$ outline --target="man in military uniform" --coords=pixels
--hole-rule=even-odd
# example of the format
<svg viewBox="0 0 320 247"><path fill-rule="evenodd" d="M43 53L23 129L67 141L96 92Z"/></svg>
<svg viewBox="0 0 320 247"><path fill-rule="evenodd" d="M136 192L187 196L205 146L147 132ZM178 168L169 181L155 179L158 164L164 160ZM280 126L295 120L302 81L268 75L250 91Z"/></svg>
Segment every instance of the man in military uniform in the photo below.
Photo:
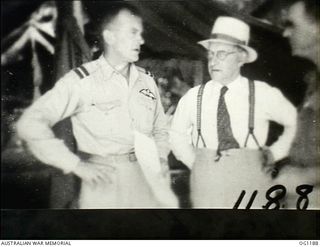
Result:
<svg viewBox="0 0 320 247"><path fill-rule="evenodd" d="M138 131L154 139L157 145L162 166L166 171L167 147L167 133L165 117L156 84L148 72L132 64L138 60L141 46L144 42L142 20L136 8L128 4L116 4L110 9L108 14L101 20L101 33L104 53L96 60L85 64L71 71L58 81L53 89L49 91L25 111L18 123L17 129L21 138L25 140L33 154L40 160L45 163L61 169L66 173L75 173L82 181L79 202L79 208L116 208L157 207L161 206L148 185L136 158L134 151L134 130ZM79 155L70 152L63 142L55 137L51 129L54 124L67 117L71 117L74 135L76 139Z"/></svg>

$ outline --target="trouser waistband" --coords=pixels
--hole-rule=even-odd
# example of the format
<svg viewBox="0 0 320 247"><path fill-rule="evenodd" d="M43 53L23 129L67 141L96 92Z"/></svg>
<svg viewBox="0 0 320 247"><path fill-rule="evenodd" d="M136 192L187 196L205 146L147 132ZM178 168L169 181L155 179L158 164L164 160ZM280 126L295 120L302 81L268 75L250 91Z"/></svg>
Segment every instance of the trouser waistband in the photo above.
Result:
<svg viewBox="0 0 320 247"><path fill-rule="evenodd" d="M137 160L137 158L134 152L132 152L124 154L111 155L103 156L85 153L86 152L80 152L78 153L81 158L89 161L90 162L106 164L114 163L129 162L136 162Z"/></svg>

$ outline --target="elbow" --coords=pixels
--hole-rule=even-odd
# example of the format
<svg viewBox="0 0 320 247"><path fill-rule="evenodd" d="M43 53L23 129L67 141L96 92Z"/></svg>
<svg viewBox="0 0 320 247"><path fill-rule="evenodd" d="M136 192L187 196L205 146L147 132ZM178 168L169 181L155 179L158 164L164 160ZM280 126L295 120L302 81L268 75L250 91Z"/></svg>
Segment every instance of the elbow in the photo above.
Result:
<svg viewBox="0 0 320 247"><path fill-rule="evenodd" d="M26 110L19 119L16 124L16 131L19 138L25 141L29 141L37 138L39 133L41 132L42 127L43 126L39 125L37 118L33 117L34 112L29 112L31 111Z"/></svg>

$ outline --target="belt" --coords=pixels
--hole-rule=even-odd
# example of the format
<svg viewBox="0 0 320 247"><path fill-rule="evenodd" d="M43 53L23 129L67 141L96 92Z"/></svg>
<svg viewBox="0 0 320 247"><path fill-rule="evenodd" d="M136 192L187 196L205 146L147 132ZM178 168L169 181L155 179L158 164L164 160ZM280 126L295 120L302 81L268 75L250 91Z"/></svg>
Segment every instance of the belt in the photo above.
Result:
<svg viewBox="0 0 320 247"><path fill-rule="evenodd" d="M127 154L112 155L102 156L98 155L94 155L82 152L78 154L80 155L79 156L90 162L97 163L108 164L112 163L131 162L136 162L137 160L136 156L134 152L126 153Z"/></svg>

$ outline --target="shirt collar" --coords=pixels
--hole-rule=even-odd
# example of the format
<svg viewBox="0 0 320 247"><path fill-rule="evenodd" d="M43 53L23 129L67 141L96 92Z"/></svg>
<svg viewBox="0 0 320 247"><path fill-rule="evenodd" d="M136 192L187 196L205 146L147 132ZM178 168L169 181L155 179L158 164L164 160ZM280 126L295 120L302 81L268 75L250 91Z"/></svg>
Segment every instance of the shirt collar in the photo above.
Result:
<svg viewBox="0 0 320 247"><path fill-rule="evenodd" d="M103 55L101 55L98 60L98 64L99 63L105 78L106 79L108 80L114 73L119 74L119 72L113 67L108 62ZM139 75L138 71L136 67L133 63L130 63L129 72L129 85L133 85L133 83L137 80Z"/></svg>
<svg viewBox="0 0 320 247"><path fill-rule="evenodd" d="M228 84L226 86L228 87L228 89L234 90L235 88L242 87L243 80L245 80L245 78L240 75L238 77ZM218 88L221 89L224 85L220 83L212 81L211 79L208 83L208 84Z"/></svg>
<svg viewBox="0 0 320 247"><path fill-rule="evenodd" d="M114 73L116 73L115 69L110 65L104 57L105 56L101 55L98 60L98 64L99 63L103 73L105 77L105 79L109 79L112 75Z"/></svg>
<svg viewBox="0 0 320 247"><path fill-rule="evenodd" d="M139 76L139 73L135 65L136 64L131 63L130 65L129 78L129 86L133 86L133 85L137 80Z"/></svg>

